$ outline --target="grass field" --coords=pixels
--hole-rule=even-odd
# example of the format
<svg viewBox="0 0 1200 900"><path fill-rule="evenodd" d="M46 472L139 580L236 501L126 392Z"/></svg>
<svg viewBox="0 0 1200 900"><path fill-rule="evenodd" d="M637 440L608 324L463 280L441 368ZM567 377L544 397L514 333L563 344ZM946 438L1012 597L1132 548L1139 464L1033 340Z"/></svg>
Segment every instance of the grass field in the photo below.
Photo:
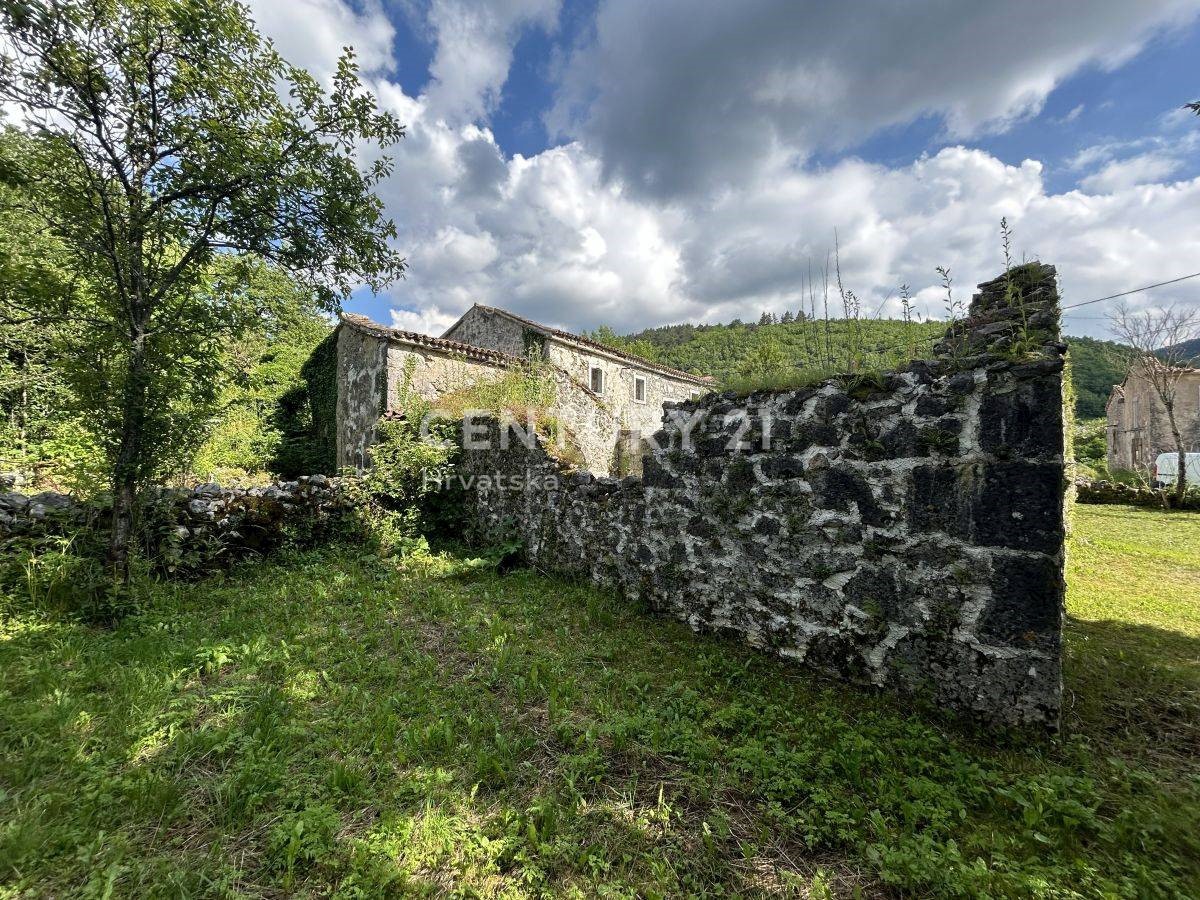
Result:
<svg viewBox="0 0 1200 900"><path fill-rule="evenodd" d="M650 615L588 589L521 572L503 576L460 559L405 574L351 548L280 559L197 585L162 585L151 611L106 631L11 612L0 621L0 895L119 896L266 895L656 896L710 894L822 896L1200 896L1200 515L1079 506L1071 549L1066 728L1059 739L977 732L894 698L861 692Z"/></svg>

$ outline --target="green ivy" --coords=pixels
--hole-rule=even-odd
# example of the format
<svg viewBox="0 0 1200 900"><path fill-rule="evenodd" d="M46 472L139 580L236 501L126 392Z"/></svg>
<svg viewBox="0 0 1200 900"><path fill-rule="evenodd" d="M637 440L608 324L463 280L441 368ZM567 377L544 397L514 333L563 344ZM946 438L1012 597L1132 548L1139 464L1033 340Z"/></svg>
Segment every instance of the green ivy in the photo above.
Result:
<svg viewBox="0 0 1200 900"><path fill-rule="evenodd" d="M337 341L338 331L333 331L316 346L299 371L302 383L280 398L278 412L278 425L283 436L273 467L286 476L321 473L332 474L336 471Z"/></svg>

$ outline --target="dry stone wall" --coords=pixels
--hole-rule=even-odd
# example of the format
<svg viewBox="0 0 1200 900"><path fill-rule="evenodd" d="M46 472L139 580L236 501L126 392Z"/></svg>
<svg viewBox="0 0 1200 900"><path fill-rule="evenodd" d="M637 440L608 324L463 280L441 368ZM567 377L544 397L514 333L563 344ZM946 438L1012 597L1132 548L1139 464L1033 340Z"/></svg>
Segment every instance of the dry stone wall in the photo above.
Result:
<svg viewBox="0 0 1200 900"><path fill-rule="evenodd" d="M718 395L667 406L654 451L643 457L644 476L616 480L568 470L537 446L465 451L461 463L474 528L483 539L518 536L537 567L588 579L684 620L695 629L734 633L759 647L841 677L917 695L993 722L1057 725L1060 707L1066 469L1062 394L1065 345L1060 342L1054 269L1034 263L980 288L966 320L950 330L936 357L881 377L831 380L802 390Z"/></svg>
<svg viewBox="0 0 1200 900"><path fill-rule="evenodd" d="M154 559L168 554L180 559L191 554L209 564L215 559L230 560L270 550L282 543L289 533L296 535L301 530L317 538L351 509L338 480L318 474L251 487L224 487L215 483L203 483L190 488L155 487L145 498L141 516L154 527L143 538L156 544L145 548ZM0 491L0 548L12 536L56 534L71 535L86 527L108 528L112 508L105 502L85 502L66 494L46 491L28 496L18 491Z"/></svg>

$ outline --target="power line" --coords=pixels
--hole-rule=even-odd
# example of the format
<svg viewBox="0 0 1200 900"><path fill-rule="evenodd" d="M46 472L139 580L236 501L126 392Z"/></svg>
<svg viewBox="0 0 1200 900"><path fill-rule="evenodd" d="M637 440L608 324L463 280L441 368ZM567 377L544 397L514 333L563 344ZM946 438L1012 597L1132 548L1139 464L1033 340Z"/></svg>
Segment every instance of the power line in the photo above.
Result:
<svg viewBox="0 0 1200 900"><path fill-rule="evenodd" d="M1193 278L1200 277L1200 272L1198 272L1169 280L1141 287L1127 291L1095 299L1061 307L1063 311L1115 299L1148 290L1188 280Z"/></svg>

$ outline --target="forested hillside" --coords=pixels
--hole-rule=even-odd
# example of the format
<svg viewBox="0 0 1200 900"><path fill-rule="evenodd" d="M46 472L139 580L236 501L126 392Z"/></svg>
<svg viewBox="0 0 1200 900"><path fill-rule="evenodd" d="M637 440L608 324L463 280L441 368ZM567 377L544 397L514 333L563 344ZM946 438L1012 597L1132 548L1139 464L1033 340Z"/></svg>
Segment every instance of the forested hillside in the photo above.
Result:
<svg viewBox="0 0 1200 900"><path fill-rule="evenodd" d="M1095 418L1105 415L1105 406L1113 386L1123 379L1125 372L1125 354L1128 350L1121 344L1084 337L1069 337L1071 366L1076 395L1076 411L1079 418Z"/></svg>
<svg viewBox="0 0 1200 900"><path fill-rule="evenodd" d="M775 367L820 371L824 359L836 370L855 367L838 364L859 359L869 366L886 367L902 360L930 354L932 345L946 329L943 321L909 322L885 319L859 320L797 320L786 314L783 321L773 321L766 315L757 323L734 322L721 325L670 324L619 337L609 328L601 328L591 337L672 367L715 377L723 385L733 385ZM1110 341L1070 337L1071 362L1077 397L1076 412L1081 419L1103 416L1104 406L1112 386L1122 379L1121 345ZM853 352L852 345L862 346L862 354Z"/></svg>

